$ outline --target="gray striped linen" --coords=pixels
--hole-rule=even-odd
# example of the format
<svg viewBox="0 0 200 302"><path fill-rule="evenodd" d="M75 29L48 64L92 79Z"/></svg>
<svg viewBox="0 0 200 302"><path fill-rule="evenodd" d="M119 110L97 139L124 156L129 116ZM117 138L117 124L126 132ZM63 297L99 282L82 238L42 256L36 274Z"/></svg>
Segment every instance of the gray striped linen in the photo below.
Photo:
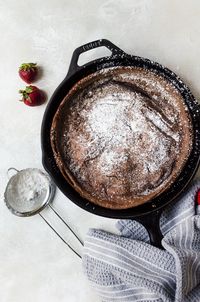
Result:
<svg viewBox="0 0 200 302"><path fill-rule="evenodd" d="M129 220L121 220L117 222L117 227L121 235L115 235L102 230L90 229L85 239L83 257L83 269L89 280L92 287L104 302L111 301L126 302L124 301L163 302L200 302L200 206L195 206L195 197L197 192L200 187L200 180L196 180L180 199L176 202L169 205L162 213L160 224L164 236L162 243L165 250L159 249L149 244L149 238L146 230L139 223Z"/></svg>

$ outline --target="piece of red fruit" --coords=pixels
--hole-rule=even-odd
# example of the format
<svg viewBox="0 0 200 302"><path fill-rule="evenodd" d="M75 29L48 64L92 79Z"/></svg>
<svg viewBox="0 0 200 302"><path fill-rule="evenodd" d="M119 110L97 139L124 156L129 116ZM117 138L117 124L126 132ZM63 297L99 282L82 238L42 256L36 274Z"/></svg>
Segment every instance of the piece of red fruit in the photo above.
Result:
<svg viewBox="0 0 200 302"><path fill-rule="evenodd" d="M32 83L35 79L37 75L38 70L37 65L37 63L23 63L19 68L19 75L23 81L24 79L24 81L29 84Z"/></svg>
<svg viewBox="0 0 200 302"><path fill-rule="evenodd" d="M31 106L37 106L42 104L43 102L44 104L45 99L43 91L42 91L38 88L35 86L29 85L31 86L25 86L27 87L23 90L19 90L19 93L22 94L22 100L26 105Z"/></svg>
<svg viewBox="0 0 200 302"><path fill-rule="evenodd" d="M200 205L200 188L197 192L196 200L198 205Z"/></svg>

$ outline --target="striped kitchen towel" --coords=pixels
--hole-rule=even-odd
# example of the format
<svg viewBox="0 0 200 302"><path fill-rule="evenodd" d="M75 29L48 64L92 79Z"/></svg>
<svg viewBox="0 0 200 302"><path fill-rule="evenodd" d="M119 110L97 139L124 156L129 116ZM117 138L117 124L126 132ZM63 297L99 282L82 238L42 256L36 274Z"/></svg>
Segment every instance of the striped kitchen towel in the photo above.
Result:
<svg viewBox="0 0 200 302"><path fill-rule="evenodd" d="M120 236L108 233L102 230L90 229L88 233L85 241L83 257L83 265L84 271L90 281L91 285L101 298L102 301L116 301L121 302L125 301L162 302L200 302L200 205L196 206L195 201L197 193L200 188L200 181L195 181L185 194L175 203L168 206L164 211L161 217L161 229L164 235L162 242L165 251L150 245L148 235L146 231L139 223L129 220L122 220L118 221L117 226L121 234Z"/></svg>

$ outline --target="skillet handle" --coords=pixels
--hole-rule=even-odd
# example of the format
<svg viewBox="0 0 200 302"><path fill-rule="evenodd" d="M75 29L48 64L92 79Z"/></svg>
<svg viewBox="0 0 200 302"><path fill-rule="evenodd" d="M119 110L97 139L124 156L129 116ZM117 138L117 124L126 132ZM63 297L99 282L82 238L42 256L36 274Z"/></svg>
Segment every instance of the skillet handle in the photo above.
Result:
<svg viewBox="0 0 200 302"><path fill-rule="evenodd" d="M163 234L161 232L160 227L160 223L161 210L157 210L157 211L150 213L150 214L139 217L137 217L133 219L140 223L144 226L148 233L150 238L150 242L152 245L161 249L163 249L161 242L163 238Z"/></svg>
<svg viewBox="0 0 200 302"><path fill-rule="evenodd" d="M100 39L92 42L90 42L79 47L74 50L70 64L69 69L67 76L70 76L80 69L84 68L87 64L80 66L77 64L80 54L88 51L92 49L104 46L110 50L112 52L111 57L115 55L125 55L125 52L119 48L107 39ZM93 62L92 60L90 63Z"/></svg>

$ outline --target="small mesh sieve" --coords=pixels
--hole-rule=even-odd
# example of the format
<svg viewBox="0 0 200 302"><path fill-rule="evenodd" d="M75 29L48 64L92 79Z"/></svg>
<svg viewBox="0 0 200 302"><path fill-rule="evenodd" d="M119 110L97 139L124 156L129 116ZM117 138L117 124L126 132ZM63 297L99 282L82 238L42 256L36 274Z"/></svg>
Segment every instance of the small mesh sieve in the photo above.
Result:
<svg viewBox="0 0 200 302"><path fill-rule="evenodd" d="M44 208L48 206L59 218L67 227L81 244L82 245L84 244L79 237L75 233L72 229L58 213L55 209L51 204L55 195L56 187L48 175L39 169L34 168L30 168L24 169L20 171L14 168L9 168L8 171L9 180L4 194L4 200L6 205L11 212L15 215L22 217L28 217L37 214L39 214L41 217L57 235L75 254L81 258L81 255L72 247L66 241L54 228L41 213ZM10 173L16 173L11 176Z"/></svg>

